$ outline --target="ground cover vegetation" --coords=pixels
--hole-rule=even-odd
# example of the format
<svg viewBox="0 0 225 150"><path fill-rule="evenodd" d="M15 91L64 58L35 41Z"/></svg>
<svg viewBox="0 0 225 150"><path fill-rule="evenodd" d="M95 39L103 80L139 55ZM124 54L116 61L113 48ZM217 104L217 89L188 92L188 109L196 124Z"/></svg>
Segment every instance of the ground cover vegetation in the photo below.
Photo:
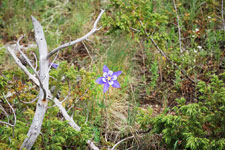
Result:
<svg viewBox="0 0 225 150"><path fill-rule="evenodd" d="M89 149L86 143L90 138L100 150L108 149L171 150L205 150L225 150L225 65L225 37L224 4L223 0L110 0L86 0L78 1L68 0L64 1L52 0L0 0L0 121L15 123L13 109L16 115L16 123L14 128L0 122L0 149L7 150L19 149L25 139L35 112L36 102L25 104L32 100L38 95L39 91L36 86L15 63L5 47L9 46L13 48L21 35L26 35L20 42L21 48L35 65L34 53L38 57L39 49L35 45L34 32L31 19L31 15L40 21L45 33L49 51L64 43L81 37L90 30L101 9L106 10L100 21L101 29L84 41L70 47L59 53L55 63L60 65L50 70L50 88L56 97L61 101L67 98L63 103L68 113L81 128L81 131L75 131L63 118L58 108L54 106L54 101L49 101L48 108L43 121L41 132L32 148L46 150L55 149ZM123 71L117 79L120 84L120 88L111 88L104 94L102 86L96 83L96 79L102 76L104 64L112 71ZM28 68L32 73L32 68Z"/></svg>

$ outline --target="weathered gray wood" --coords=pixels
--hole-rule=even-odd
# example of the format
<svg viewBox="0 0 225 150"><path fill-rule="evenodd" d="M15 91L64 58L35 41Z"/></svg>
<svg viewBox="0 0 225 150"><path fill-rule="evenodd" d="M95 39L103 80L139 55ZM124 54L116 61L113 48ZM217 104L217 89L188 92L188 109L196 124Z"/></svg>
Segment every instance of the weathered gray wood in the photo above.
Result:
<svg viewBox="0 0 225 150"><path fill-rule="evenodd" d="M66 121L67 120L69 124L69 125L77 131L80 131L81 128L74 122L73 118L70 117L64 107L63 107L61 102L56 98L55 97L54 101L57 107L58 107L62 114ZM92 150L98 150L100 149L96 146L95 145L91 140L88 140L87 143Z"/></svg>
<svg viewBox="0 0 225 150"><path fill-rule="evenodd" d="M39 85L38 79L34 76L36 75L32 75L28 70L17 57L15 54L14 50L9 47L7 47L8 52L9 52L18 66L26 73L30 80L31 79L36 85L40 86Z"/></svg>
<svg viewBox="0 0 225 150"><path fill-rule="evenodd" d="M42 83L42 81L41 81L39 76L36 70L33 66L30 61L25 54L21 51L19 43L20 41L23 37L22 35L18 40L17 43L17 48L19 52L21 55L32 69L34 72L39 82L41 90L42 89L44 93L44 98L45 100L47 95Z"/></svg>
<svg viewBox="0 0 225 150"><path fill-rule="evenodd" d="M40 68L40 74L39 76L42 83L45 91L49 91L49 77L48 66L47 53L48 55L47 45L42 27L38 21L33 17L32 18L33 25L34 27L35 35L35 39L39 49L40 59L39 58ZM47 99L44 99L44 94L43 89L40 88L39 96L37 106L36 104L36 109L34 117L26 138L20 148L21 149L25 148L28 150L30 150L32 147L37 138L40 133L41 128L45 113L47 109L47 103L48 103Z"/></svg>
<svg viewBox="0 0 225 150"><path fill-rule="evenodd" d="M49 65L48 58L50 57L61 49L79 42L86 39L88 37L101 28L97 28L97 24L99 21L104 11L103 9L95 21L95 22L91 31L79 39L60 46L48 54L47 45L42 27L40 23L33 17L32 18L35 34L35 39L39 49L39 53L40 57L39 58L40 68L39 75L36 73L36 76L31 74L28 70L21 62L17 57L12 49L8 47L9 54L10 53L16 62L19 67L23 70L36 85L40 87L40 90L38 100L34 117L26 138L20 148L21 149L25 148L29 150L31 149L39 134L40 134L41 128L45 113L47 109L48 99L47 101L48 95L52 96L51 95L49 88L49 72L48 63ZM60 101L56 98L55 97L54 101L63 115L66 121L67 120L68 121L70 126L74 128L76 131L80 131L81 128L74 122L73 118L70 117ZM88 140L87 143L91 149L95 150L99 150L99 148L90 140ZM35 73L37 69L34 69L32 65L30 65L34 71Z"/></svg>
<svg viewBox="0 0 225 150"><path fill-rule="evenodd" d="M54 54L60 50L67 47L71 46L82 41L86 39L95 32L101 28L97 28L97 24L99 21L105 10L101 10L101 12L94 23L93 27L90 32L89 32L82 37L73 41L66 43L62 45L61 45L53 50L48 54L47 58L49 58Z"/></svg>
<svg viewBox="0 0 225 150"><path fill-rule="evenodd" d="M58 107L65 119L66 120L67 120L70 126L73 127L76 131L80 131L81 128L74 122L73 118L70 117L64 107L63 107L61 102L56 98L54 98L54 101L57 107Z"/></svg>

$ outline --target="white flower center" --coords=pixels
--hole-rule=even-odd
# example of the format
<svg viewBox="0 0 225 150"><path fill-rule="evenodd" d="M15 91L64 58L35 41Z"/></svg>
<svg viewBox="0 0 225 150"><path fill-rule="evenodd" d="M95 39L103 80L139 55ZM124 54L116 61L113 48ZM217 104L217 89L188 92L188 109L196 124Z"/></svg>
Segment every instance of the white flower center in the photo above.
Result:
<svg viewBox="0 0 225 150"><path fill-rule="evenodd" d="M107 79L109 81L110 81L112 77L108 76Z"/></svg>

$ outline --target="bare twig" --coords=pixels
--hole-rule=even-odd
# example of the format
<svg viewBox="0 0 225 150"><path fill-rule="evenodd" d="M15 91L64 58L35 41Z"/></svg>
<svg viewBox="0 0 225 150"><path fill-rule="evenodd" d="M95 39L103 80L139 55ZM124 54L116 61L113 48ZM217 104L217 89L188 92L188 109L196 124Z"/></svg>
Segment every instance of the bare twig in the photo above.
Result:
<svg viewBox="0 0 225 150"><path fill-rule="evenodd" d="M36 75L32 75L28 70L22 63L15 54L13 49L12 49L9 47L7 47L7 49L17 64L25 73L26 74L28 75L29 79L31 79L35 84L39 86L40 85L38 79L34 76Z"/></svg>
<svg viewBox="0 0 225 150"><path fill-rule="evenodd" d="M49 72L51 68L58 56L59 52L60 51L58 51L55 57L49 66L48 71ZM46 76L43 81L44 83L46 79Z"/></svg>
<svg viewBox="0 0 225 150"><path fill-rule="evenodd" d="M49 67L48 71L50 71L51 67L57 58L59 53L59 51L58 51L55 57L51 63Z"/></svg>
<svg viewBox="0 0 225 150"><path fill-rule="evenodd" d="M0 122L1 124L5 124L9 126L14 127L13 125L7 122L1 121Z"/></svg>
<svg viewBox="0 0 225 150"><path fill-rule="evenodd" d="M151 40L153 44L157 49L167 60L169 62L178 69L180 69L182 74L189 80L193 83L196 83L196 81L195 81L190 77L187 75L186 71L185 71L182 69L175 63L168 58L165 54L158 46L152 38L149 39Z"/></svg>
<svg viewBox="0 0 225 150"><path fill-rule="evenodd" d="M46 91L44 88L44 87L37 72L33 66L30 61L25 54L21 51L19 41L20 43L20 40L24 37L22 36L18 39L17 44L17 48L21 55L25 58L26 62L27 62L34 72L39 82L40 86L40 87L43 91L44 94L43 99L46 99L47 96Z"/></svg>
<svg viewBox="0 0 225 150"><path fill-rule="evenodd" d="M136 32L142 32L139 30L131 27L130 29Z"/></svg>
<svg viewBox="0 0 225 150"><path fill-rule="evenodd" d="M75 129L76 131L80 131L81 128L73 121L73 118L68 115L65 109L62 105L57 99L56 97L54 100L54 101L57 105L64 117L69 123L69 125ZM87 143L89 147L93 150L98 150L100 149L96 146L95 145L91 140L88 140Z"/></svg>
<svg viewBox="0 0 225 150"><path fill-rule="evenodd" d="M4 99L6 100L12 111L14 116L14 122L13 126L17 125L16 124L16 116L15 112L13 108L8 101L5 96L3 92Z"/></svg>
<svg viewBox="0 0 225 150"><path fill-rule="evenodd" d="M80 131L81 129L81 127L80 127L74 122L73 117L70 117L67 112L65 108L63 107L62 102L61 102L56 98L54 98L54 102L57 107L58 107L62 114L66 121L67 120L69 124L69 125L75 129L76 131ZM96 146L95 145L91 140L88 140L87 143L89 147L93 150L98 150L100 149ZM48 94L51 95L51 93Z"/></svg>
<svg viewBox="0 0 225 150"><path fill-rule="evenodd" d="M178 66L177 64L170 60L170 58L165 54L163 50L161 50L153 39L147 32L145 29L143 30L145 30L145 33L148 38L149 36L149 38L155 47L159 52L161 55L165 57L167 61L178 69L180 69L182 74L190 81L193 83L195 83L198 81L195 81L187 75L186 71L185 71ZM141 21L140 22L141 24L143 28L145 27L143 25Z"/></svg>
<svg viewBox="0 0 225 150"><path fill-rule="evenodd" d="M56 105L60 110L62 114L67 121L69 121L69 125L71 125L76 131L80 131L81 128L77 125L74 121L68 114L64 107L63 107L61 102L56 98L54 98L54 101Z"/></svg>
<svg viewBox="0 0 225 150"><path fill-rule="evenodd" d="M132 137L128 137L126 138L121 140L114 145L111 150L113 150L121 143L126 140L134 138L134 136L130 136Z"/></svg>
<svg viewBox="0 0 225 150"><path fill-rule="evenodd" d="M8 114L5 110L3 106L0 104L0 108L4 113L7 118L9 124L9 118Z"/></svg>
<svg viewBox="0 0 225 150"><path fill-rule="evenodd" d="M26 62L27 62L34 72L36 72L35 68L33 66L30 61L30 58L29 60L25 54L24 54L20 48L21 47L19 43L20 41L24 36L22 36L17 40L17 44L15 45L17 45L17 49L19 52L24 58Z"/></svg>
<svg viewBox="0 0 225 150"><path fill-rule="evenodd" d="M221 4L222 2L221 6L221 10L222 20L223 29L225 33L225 23L224 18L223 5L223 0L222 0Z"/></svg>
<svg viewBox="0 0 225 150"><path fill-rule="evenodd" d="M38 63L36 55L33 51L32 53L35 59L35 69L36 71L38 66L37 63Z"/></svg>
<svg viewBox="0 0 225 150"><path fill-rule="evenodd" d="M1 121L0 122L1 124L5 124L9 126L14 127L13 125L7 122Z"/></svg>
<svg viewBox="0 0 225 150"><path fill-rule="evenodd" d="M98 150L100 149L96 146L95 145L91 140L88 140L87 143L92 150Z"/></svg>
<svg viewBox="0 0 225 150"><path fill-rule="evenodd" d="M92 57L85 43L82 41L82 43L84 46L86 50L87 51L90 58L92 62L90 63L93 63L94 62Z"/></svg>
<svg viewBox="0 0 225 150"><path fill-rule="evenodd" d="M116 142L118 138L121 133L120 130L116 135L114 140L114 144Z"/></svg>
<svg viewBox="0 0 225 150"><path fill-rule="evenodd" d="M180 53L183 53L182 46L181 37L181 33L179 21L180 20L179 17L176 5L175 0L173 0L174 8L176 12L177 20L178 29L179 43L180 49Z"/></svg>
<svg viewBox="0 0 225 150"><path fill-rule="evenodd" d="M0 123L2 123L10 126L13 127L16 125L16 115L14 109L11 105L6 98L7 97L3 94L5 93L2 93L3 96L9 106L13 113L14 117L14 124L10 124L8 120L8 124L7 122L0 121Z"/></svg>
<svg viewBox="0 0 225 150"><path fill-rule="evenodd" d="M70 89L70 84L69 84L69 81L67 79L68 87L69 87L69 90L67 96L62 101L60 101L61 104L64 103L69 97L71 93L70 92L71 92L71 89ZM53 90L52 87L51 88L52 90L50 90L51 93L55 93L55 90L57 90L57 88L55 86L53 86ZM49 99L53 100L56 96L52 96L52 94L49 94ZM53 106L48 107L48 109L56 106L56 105L55 103ZM60 95L58 95L58 91L56 91L57 92L56 95L58 95L58 97L60 97Z"/></svg>
<svg viewBox="0 0 225 150"><path fill-rule="evenodd" d="M101 11L94 24L92 30L82 37L78 39L64 44L58 47L53 50L48 54L47 59L48 59L54 54L60 50L62 49L73 45L84 40L98 30L102 29L100 28L102 27L98 28L97 29L97 24L99 21L104 12L104 10L101 10Z"/></svg>
<svg viewBox="0 0 225 150"><path fill-rule="evenodd" d="M135 149L133 148L138 146L137 145L133 145L135 146L132 146L125 150Z"/></svg>
<svg viewBox="0 0 225 150"><path fill-rule="evenodd" d="M17 91L15 87L14 88L16 96L20 102L25 104L29 104L33 103L38 99L39 95L31 101L27 102L21 100L19 96L19 92Z"/></svg>
<svg viewBox="0 0 225 150"><path fill-rule="evenodd" d="M60 102L63 103L69 98L70 94L69 92L71 91L69 91L67 96Z"/></svg>
<svg viewBox="0 0 225 150"><path fill-rule="evenodd" d="M6 94L6 98L12 97L12 96L16 94L16 92L10 92L10 91ZM29 87L28 90L27 88L25 92L29 91L37 86L31 86L33 87Z"/></svg>
<svg viewBox="0 0 225 150"><path fill-rule="evenodd" d="M90 42L94 45L96 44L91 40L87 38L86 37L86 41Z"/></svg>

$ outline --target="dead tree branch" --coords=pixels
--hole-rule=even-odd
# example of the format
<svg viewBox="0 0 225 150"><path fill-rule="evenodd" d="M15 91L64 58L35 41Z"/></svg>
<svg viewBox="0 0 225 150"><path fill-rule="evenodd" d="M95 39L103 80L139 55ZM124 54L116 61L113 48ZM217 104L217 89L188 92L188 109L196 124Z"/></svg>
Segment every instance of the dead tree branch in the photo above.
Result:
<svg viewBox="0 0 225 150"><path fill-rule="evenodd" d="M8 114L5 110L3 106L0 104L0 110L2 110L5 115L6 116L8 121L7 121L9 124L9 118Z"/></svg>
<svg viewBox="0 0 225 150"><path fill-rule="evenodd" d="M114 145L111 150L113 150L121 143L126 140L134 138L134 136L130 136L132 137L128 137L126 138L121 140Z"/></svg>
<svg viewBox="0 0 225 150"><path fill-rule="evenodd" d="M40 23L32 16L32 20L34 28L35 34L35 39L39 49L39 56L40 54L39 61L40 66L39 75L36 70L37 67L34 68L30 61L26 56L20 49L19 41L21 38L17 41L18 49L23 57L25 58L29 65L33 70L35 74L36 75L32 75L28 70L22 63L15 54L13 50L9 47L7 48L9 52L10 53L17 64L28 76L36 85L40 87L36 109L32 123L27 134L27 138L24 141L20 148L22 150L24 147L28 150L30 150L32 147L37 138L40 133L41 128L44 116L47 109L48 99L47 101L48 95L51 96L51 93L49 89L49 70L50 72L48 58L49 58L54 54L60 50L66 47L73 45L86 39L95 32L101 28L97 28L97 24L99 21L105 10L101 10L101 12L94 23L92 30L82 37L74 41L65 44L60 46L52 51L53 52L48 53L47 45L42 27ZM54 98L55 105L58 106L59 109L63 115L66 121L67 120L68 121L70 126L74 128L76 131L80 131L81 129L74 121L72 117L70 117L60 101L56 98ZM88 140L87 143L91 149L95 150L99 150L91 140ZM35 55L36 64L37 60ZM57 56L56 56L54 60L55 60Z"/></svg>
<svg viewBox="0 0 225 150"><path fill-rule="evenodd" d="M43 85L37 72L33 66L30 61L25 54L21 51L19 41L20 43L20 40L24 37L22 36L18 39L17 44L17 48L20 53L24 58L25 60L32 69L34 72L39 82L40 86L40 87L43 91L44 95L43 97L45 97L42 99L46 99L47 95L46 97L46 90L45 90Z"/></svg>
<svg viewBox="0 0 225 150"><path fill-rule="evenodd" d="M181 35L180 22L179 24L180 21L177 8L176 5L175 0L173 0L174 8L176 12L177 21L178 31L179 41L180 53L183 53L182 46Z"/></svg>
<svg viewBox="0 0 225 150"><path fill-rule="evenodd" d="M29 78L30 79L37 85L39 86L40 85L38 79L34 76L36 75L31 74L28 70L22 63L16 55L15 56L14 50L9 47L7 47L8 52L10 53L16 63L25 73Z"/></svg>
<svg viewBox="0 0 225 150"><path fill-rule="evenodd" d="M101 29L101 27L99 28L97 28L97 24L99 21L104 12L104 10L101 10L101 11L94 24L93 27L90 32L87 33L87 34L80 38L70 42L64 44L58 47L53 50L48 54L47 59L51 57L51 56L57 52L62 49L73 45L86 39L95 32Z"/></svg>
<svg viewBox="0 0 225 150"><path fill-rule="evenodd" d="M186 71L185 71L182 69L175 63L169 59L170 58L166 56L164 52L160 49L154 40L150 37L150 39L153 44L157 49L167 60L167 61L178 69L180 69L182 74L190 81L193 83L196 83L196 81L195 81L190 77L187 75Z"/></svg>
<svg viewBox="0 0 225 150"><path fill-rule="evenodd" d="M54 98L54 102L59 109L66 121L68 121L69 125L77 131L80 131L81 130L81 126L80 128L74 121L73 118L69 116L65 108L63 107L61 102L56 98ZM91 140L88 140L87 143L92 150L98 150L100 149L96 146L95 145Z"/></svg>
<svg viewBox="0 0 225 150"><path fill-rule="evenodd" d="M5 100L9 106L13 113L14 119L14 124L9 123L9 120L7 112L6 112L2 106L1 107L1 108L6 115L7 119L8 117L8 122L0 121L0 123L5 124L9 126L14 127L16 124L16 115L14 109L8 101L5 95L3 94L2 94Z"/></svg>
<svg viewBox="0 0 225 150"><path fill-rule="evenodd" d="M35 59L35 69L36 71L38 66L37 63L38 63L37 58L35 53L34 52L32 53Z"/></svg>
<svg viewBox="0 0 225 150"><path fill-rule="evenodd" d="M33 17L32 18L33 25L34 27L35 35L35 39L39 49L40 59L39 58L40 68L40 76L39 74L40 79L40 83L44 84L43 85L43 91L40 87L38 102L37 102L35 114L31 125L29 130L27 134L27 138L24 141L20 148L21 150L24 148L26 148L28 150L30 150L32 147L37 138L40 133L41 128L45 113L47 109L47 105L48 101L46 100L48 92L44 98L44 91L49 91L49 79L48 64L48 60L44 58L46 58L48 53L47 46L47 45L42 27L40 23ZM45 81L45 82L42 81L46 80Z"/></svg>
<svg viewBox="0 0 225 150"><path fill-rule="evenodd" d="M154 46L159 52L162 56L164 56L169 63L174 66L178 69L180 69L182 74L190 81L193 83L194 83L198 82L192 79L192 78L187 75L186 71L185 71L182 69L175 63L171 60L170 59L164 52L165 51L161 50L153 39L147 32L144 27L143 23L140 21L141 24L143 29L144 29L146 35L150 40L153 44Z"/></svg>

